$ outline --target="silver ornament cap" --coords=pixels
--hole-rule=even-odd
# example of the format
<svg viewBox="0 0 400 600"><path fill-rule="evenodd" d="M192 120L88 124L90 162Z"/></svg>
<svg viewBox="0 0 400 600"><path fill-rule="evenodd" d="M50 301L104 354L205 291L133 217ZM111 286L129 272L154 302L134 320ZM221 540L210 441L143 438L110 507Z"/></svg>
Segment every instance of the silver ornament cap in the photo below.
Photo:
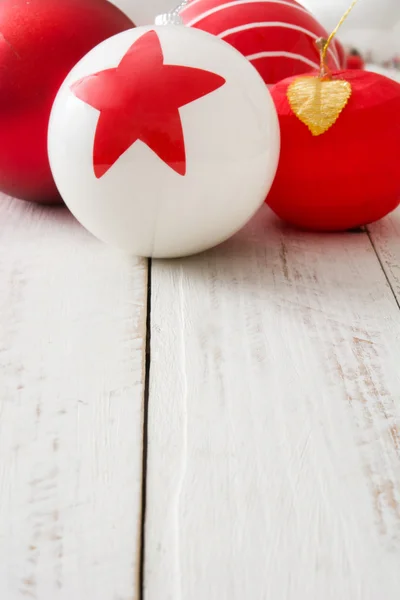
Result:
<svg viewBox="0 0 400 600"><path fill-rule="evenodd" d="M178 13L170 12L172 13L168 13L162 14L157 16L155 20L155 25L160 26L175 25L182 26L183 22L179 14Z"/></svg>
<svg viewBox="0 0 400 600"><path fill-rule="evenodd" d="M176 8L169 12L164 14L158 15L155 20L155 25L176 25L183 26L183 22L181 16L180 18L180 13L183 8L191 1L189 0L183 0Z"/></svg>

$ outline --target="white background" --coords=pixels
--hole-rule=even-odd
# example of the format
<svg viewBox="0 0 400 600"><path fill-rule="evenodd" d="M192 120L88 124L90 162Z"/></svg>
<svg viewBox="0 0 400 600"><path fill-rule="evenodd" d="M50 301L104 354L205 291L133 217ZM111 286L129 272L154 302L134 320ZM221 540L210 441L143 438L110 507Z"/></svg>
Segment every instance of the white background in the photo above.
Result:
<svg viewBox="0 0 400 600"><path fill-rule="evenodd" d="M179 4L179 0L110 0L122 10L138 25L145 25L152 24L156 15L169 11Z"/></svg>
<svg viewBox="0 0 400 600"><path fill-rule="evenodd" d="M340 32L340 39L346 44L356 46L362 51L372 51L375 59L381 61L392 58L394 54L400 53L400 0L359 0ZM328 30L332 30L351 3L351 0L302 0L302 4L311 10L319 19Z"/></svg>

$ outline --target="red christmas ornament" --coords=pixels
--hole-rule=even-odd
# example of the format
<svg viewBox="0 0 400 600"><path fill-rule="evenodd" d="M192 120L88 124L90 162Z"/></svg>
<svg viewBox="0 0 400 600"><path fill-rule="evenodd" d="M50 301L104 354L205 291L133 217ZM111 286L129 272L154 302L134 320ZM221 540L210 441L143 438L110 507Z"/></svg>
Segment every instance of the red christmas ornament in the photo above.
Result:
<svg viewBox="0 0 400 600"><path fill-rule="evenodd" d="M346 69L359 70L360 70L364 69L365 65L365 64L362 58L358 53L353 53L355 54L350 53L347 57L346 62Z"/></svg>
<svg viewBox="0 0 400 600"><path fill-rule="evenodd" d="M52 104L59 88L72 67L90 50L108 37L133 27L133 23L116 7L105 0L1 0L0 5L0 128L1 135L0 156L0 190L21 199L47 203L61 201L51 174L47 153L47 128Z"/></svg>
<svg viewBox="0 0 400 600"><path fill-rule="evenodd" d="M290 92L298 78L291 78L277 84L271 91L278 113L281 129L281 157L276 178L266 201L275 213L285 221L301 228L324 231L347 230L373 222L385 216L399 205L400 199L399 159L400 153L400 85L395 81L371 72L346 70L333 73L330 84L341 80L350 84L351 90L350 98L345 100L336 120L324 133L313 135L308 127L294 114L293 105L290 101ZM329 84L322 96L322 102L331 102ZM335 93L343 94L345 90L336 88Z"/></svg>
<svg viewBox="0 0 400 600"><path fill-rule="evenodd" d="M287 77L315 70L319 65L319 53L315 46L316 39L322 37L327 38L328 34L307 9L294 0L195 0L182 9L180 15L186 25L204 30L217 36L233 46L248 58L263 78L267 85L271 85ZM332 69L340 69L343 65L335 42L328 51L327 64Z"/></svg>

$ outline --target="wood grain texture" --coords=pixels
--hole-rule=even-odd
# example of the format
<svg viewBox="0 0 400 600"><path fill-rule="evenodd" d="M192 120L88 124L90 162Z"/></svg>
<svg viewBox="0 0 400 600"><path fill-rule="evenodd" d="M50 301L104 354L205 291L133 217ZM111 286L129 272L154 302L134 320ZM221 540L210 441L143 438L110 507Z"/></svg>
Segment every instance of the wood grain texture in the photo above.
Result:
<svg viewBox="0 0 400 600"><path fill-rule="evenodd" d="M140 524L142 440L146 302L146 266L144 261L125 257L97 241L84 231L65 210L36 207L1 197L0 203L0 596L6 600L137 600Z"/></svg>
<svg viewBox="0 0 400 600"><path fill-rule="evenodd" d="M190 259L152 263L151 355L146 527L145 600L382 600L398 600L400 585L400 312L366 233L323 235L303 233L285 229L265 207L244 231L216 250Z"/></svg>
<svg viewBox="0 0 400 600"><path fill-rule="evenodd" d="M400 207L386 218L369 226L368 227L369 236L381 263L394 294L400 304Z"/></svg>

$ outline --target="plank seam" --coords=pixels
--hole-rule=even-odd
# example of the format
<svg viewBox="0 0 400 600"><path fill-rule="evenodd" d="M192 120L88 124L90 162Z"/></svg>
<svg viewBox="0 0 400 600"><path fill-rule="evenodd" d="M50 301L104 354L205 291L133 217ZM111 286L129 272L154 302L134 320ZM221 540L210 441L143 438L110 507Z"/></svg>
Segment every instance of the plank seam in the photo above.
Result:
<svg viewBox="0 0 400 600"><path fill-rule="evenodd" d="M370 242L378 261L383 272L387 283L390 289L395 301L398 308L400 311L400 302L397 296L385 267L384 263L381 258L378 250L374 242L370 231L367 226L366 232Z"/></svg>
<svg viewBox="0 0 400 600"><path fill-rule="evenodd" d="M145 578L144 574L145 556L145 529L146 513L147 491L147 475L148 453L148 425L149 405L151 350L151 305L152 271L152 259L148 258L147 304L146 327L145 373L144 396L143 423L143 439L142 462L142 485L141 508L141 525L140 542L139 573L139 600L144 600L144 593Z"/></svg>

